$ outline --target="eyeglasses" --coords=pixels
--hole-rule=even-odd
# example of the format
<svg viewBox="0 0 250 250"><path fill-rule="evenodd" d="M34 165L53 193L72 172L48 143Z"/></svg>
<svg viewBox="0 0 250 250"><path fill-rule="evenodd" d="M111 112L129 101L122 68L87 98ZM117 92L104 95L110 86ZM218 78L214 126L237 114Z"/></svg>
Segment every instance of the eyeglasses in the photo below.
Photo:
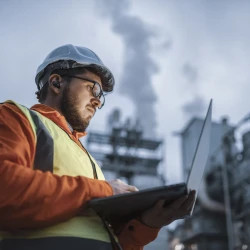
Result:
<svg viewBox="0 0 250 250"><path fill-rule="evenodd" d="M105 98L101 87L99 83L93 80L87 78L77 77L79 76L67 75L61 75L63 76L67 76L73 78L79 79L85 81L87 81L93 83L93 87L91 87L93 96L99 99L101 104L98 108L99 109L100 109L104 106L105 102Z"/></svg>

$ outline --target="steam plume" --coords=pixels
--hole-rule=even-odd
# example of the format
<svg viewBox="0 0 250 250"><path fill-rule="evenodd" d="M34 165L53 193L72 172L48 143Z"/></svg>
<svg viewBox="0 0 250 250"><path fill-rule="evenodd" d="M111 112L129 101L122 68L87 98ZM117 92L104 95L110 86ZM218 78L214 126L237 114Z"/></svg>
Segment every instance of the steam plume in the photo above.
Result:
<svg viewBox="0 0 250 250"><path fill-rule="evenodd" d="M136 117L139 119L146 134L154 134L156 126L156 116L154 108L154 105L156 101L156 95L152 83L152 77L158 70L157 66L150 54L151 50L150 39L155 36L155 35L141 19L137 17L128 14L130 2L126 0L113 0L99 1L97 0L98 6L102 6L102 11L106 13L110 18L112 22L112 27L113 31L121 36L124 42L125 47L124 50L124 67L122 76L120 82L120 87L119 91L123 94L127 95L133 102L136 108Z"/></svg>

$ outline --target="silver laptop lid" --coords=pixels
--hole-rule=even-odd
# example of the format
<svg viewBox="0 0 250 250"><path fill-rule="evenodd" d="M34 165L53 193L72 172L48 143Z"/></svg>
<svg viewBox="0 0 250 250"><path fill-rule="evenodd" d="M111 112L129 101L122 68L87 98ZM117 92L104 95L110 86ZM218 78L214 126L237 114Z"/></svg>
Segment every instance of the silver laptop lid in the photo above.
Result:
<svg viewBox="0 0 250 250"><path fill-rule="evenodd" d="M204 119L203 125L198 142L197 144L195 153L193 159L191 170L189 173L189 176L187 180L187 186L188 190L196 190L196 198L197 196L198 191L204 172L205 168L208 158L210 145L211 129L212 106L212 100L211 98L210 102L206 116L205 121Z"/></svg>

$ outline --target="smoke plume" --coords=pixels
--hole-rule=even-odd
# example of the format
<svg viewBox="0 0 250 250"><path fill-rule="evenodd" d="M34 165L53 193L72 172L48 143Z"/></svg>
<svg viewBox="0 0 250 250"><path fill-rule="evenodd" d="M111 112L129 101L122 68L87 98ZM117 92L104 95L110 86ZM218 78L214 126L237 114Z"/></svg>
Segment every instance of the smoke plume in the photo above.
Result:
<svg viewBox="0 0 250 250"><path fill-rule="evenodd" d="M184 75L189 84L193 85L197 83L198 75L197 69L189 63L185 63L182 68L183 75Z"/></svg>
<svg viewBox="0 0 250 250"><path fill-rule="evenodd" d="M113 0L99 1L97 0L98 6L102 8L103 13L111 19L112 23L112 28L115 33L121 36L124 42L124 67L121 79L120 80L120 86L119 91L130 98L135 105L137 118L139 119L146 135L154 133L156 126L156 116L154 108L154 105L156 101L156 95L152 83L152 76L158 71L158 67L150 55L151 49L150 39L155 36L155 35L143 21L140 18L127 14L130 6L130 2L126 0Z"/></svg>
<svg viewBox="0 0 250 250"><path fill-rule="evenodd" d="M188 119L199 116L204 114L205 108L205 102L204 100L199 93L198 76L198 72L196 68L191 64L187 62L183 65L182 69L182 73L187 83L186 89L188 90L192 97L192 101L187 102L183 105L182 110L185 115Z"/></svg>
<svg viewBox="0 0 250 250"><path fill-rule="evenodd" d="M191 100L193 101L188 102L184 105L182 109L184 113L188 116L188 118L196 117L202 115L204 115L204 112L206 108L204 99L200 96L196 96Z"/></svg>

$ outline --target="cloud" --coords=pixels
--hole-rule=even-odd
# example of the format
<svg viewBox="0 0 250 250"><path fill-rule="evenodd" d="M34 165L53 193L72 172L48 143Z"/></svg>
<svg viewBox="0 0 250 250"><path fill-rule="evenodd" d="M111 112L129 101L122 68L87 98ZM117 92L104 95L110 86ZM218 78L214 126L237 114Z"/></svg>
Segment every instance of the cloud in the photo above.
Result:
<svg viewBox="0 0 250 250"><path fill-rule="evenodd" d="M182 110L187 117L187 118L198 117L204 114L204 113L206 106L205 101L201 96L197 95L192 100L188 102L184 105L183 104Z"/></svg>
<svg viewBox="0 0 250 250"><path fill-rule="evenodd" d="M182 67L182 72L184 76L190 84L194 85L197 81L198 77L198 72L196 68L192 65L189 63L185 63Z"/></svg>

